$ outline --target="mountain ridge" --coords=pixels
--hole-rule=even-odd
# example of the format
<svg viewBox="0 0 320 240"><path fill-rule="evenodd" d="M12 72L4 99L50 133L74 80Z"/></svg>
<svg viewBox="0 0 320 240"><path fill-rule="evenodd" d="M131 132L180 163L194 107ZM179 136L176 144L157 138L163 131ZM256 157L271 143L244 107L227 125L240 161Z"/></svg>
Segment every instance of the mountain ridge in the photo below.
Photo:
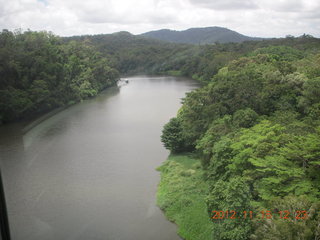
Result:
<svg viewBox="0 0 320 240"><path fill-rule="evenodd" d="M142 36L147 38L160 40L169 42L180 43L197 44L201 45L205 44L222 43L236 42L253 41L263 40L266 38L252 37L246 36L230 29L221 27L213 26L215 27L191 28L184 30L180 31L168 29L163 29L151 31L137 35Z"/></svg>

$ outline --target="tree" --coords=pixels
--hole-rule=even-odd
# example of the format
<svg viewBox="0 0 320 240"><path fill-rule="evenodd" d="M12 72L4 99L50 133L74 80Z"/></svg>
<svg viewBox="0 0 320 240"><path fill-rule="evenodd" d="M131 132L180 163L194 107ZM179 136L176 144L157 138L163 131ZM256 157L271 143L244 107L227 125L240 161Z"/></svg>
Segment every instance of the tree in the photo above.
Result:
<svg viewBox="0 0 320 240"><path fill-rule="evenodd" d="M208 206L208 211L209 215L212 219L213 225L213 239L230 240L246 240L250 234L251 230L251 220L248 216L244 217L243 212L245 211L249 212L252 208L250 205L251 196L250 192L249 187L244 180L240 177L234 177L228 181L224 181L220 180L214 183L211 188L208 196L206 201ZM221 217L215 220L213 215L214 211L223 211L225 215L226 211L230 212L230 216L226 217ZM233 210L236 214L235 215L235 219L230 218Z"/></svg>
<svg viewBox="0 0 320 240"><path fill-rule="evenodd" d="M254 219L253 224L254 222L255 229L254 233L250 237L250 239L255 240L273 239L286 240L298 240L319 239L320 235L320 217L317 213L320 209L320 202L314 203L310 202L306 196L299 196L289 195L283 198L275 198L271 201L269 210L272 210L273 218L271 219Z"/></svg>
<svg viewBox="0 0 320 240"><path fill-rule="evenodd" d="M233 123L236 127L240 127L247 128L252 127L256 123L258 116L258 114L253 110L249 108L245 108L247 109L241 109L235 112L233 116Z"/></svg>
<svg viewBox="0 0 320 240"><path fill-rule="evenodd" d="M181 123L180 119L176 117L177 118L171 118L169 122L166 124L164 126L161 137L161 140L166 148L174 153L181 152L185 150L185 144L182 132Z"/></svg>

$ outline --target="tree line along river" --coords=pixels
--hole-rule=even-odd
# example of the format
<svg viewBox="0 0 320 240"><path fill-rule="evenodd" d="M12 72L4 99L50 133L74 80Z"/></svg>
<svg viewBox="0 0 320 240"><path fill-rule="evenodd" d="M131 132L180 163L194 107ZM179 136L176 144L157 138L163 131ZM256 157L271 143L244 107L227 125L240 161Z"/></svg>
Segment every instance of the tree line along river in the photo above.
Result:
<svg viewBox="0 0 320 240"><path fill-rule="evenodd" d="M160 175L155 169L168 157L168 151L164 149L160 141L162 127L170 118L174 117L186 92L198 87L197 83L191 79L171 77L134 76L126 79L129 83L121 86L109 88L94 99L87 100L66 109L43 121L28 131L24 131L26 123L18 123L0 126L0 158L7 203L12 240L54 240L58 239L79 240L93 239L98 240L150 240L178 240L175 225L166 220L163 214L156 205L156 190Z"/></svg>

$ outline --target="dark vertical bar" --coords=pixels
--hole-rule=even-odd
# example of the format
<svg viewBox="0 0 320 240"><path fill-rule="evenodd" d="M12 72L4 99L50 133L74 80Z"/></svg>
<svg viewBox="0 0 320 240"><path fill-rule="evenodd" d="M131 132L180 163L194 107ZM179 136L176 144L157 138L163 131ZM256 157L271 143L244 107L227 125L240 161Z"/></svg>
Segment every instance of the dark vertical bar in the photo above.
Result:
<svg viewBox="0 0 320 240"><path fill-rule="evenodd" d="M0 171L0 224L2 240L9 240L11 239L10 236L9 224L7 212L5 197L4 193L3 180L2 182L1 168Z"/></svg>

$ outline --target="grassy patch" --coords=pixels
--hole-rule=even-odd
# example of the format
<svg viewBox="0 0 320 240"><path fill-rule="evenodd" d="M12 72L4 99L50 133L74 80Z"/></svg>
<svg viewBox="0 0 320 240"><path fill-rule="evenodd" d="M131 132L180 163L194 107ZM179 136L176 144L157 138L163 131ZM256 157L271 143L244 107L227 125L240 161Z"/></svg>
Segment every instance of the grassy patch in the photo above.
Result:
<svg viewBox="0 0 320 240"><path fill-rule="evenodd" d="M178 70L169 70L171 71L167 71L167 74L171 76L182 76L182 72Z"/></svg>
<svg viewBox="0 0 320 240"><path fill-rule="evenodd" d="M199 160L194 159L189 155L170 155L169 159L163 163L164 164L157 169L161 172L161 180L158 187L157 200L158 206L164 211L167 218L171 221L175 222L178 226L178 234L183 238L187 240L208 240L212 239L212 225L207 213L207 207L204 200L207 192L207 184L203 181L202 176L203 172Z"/></svg>

